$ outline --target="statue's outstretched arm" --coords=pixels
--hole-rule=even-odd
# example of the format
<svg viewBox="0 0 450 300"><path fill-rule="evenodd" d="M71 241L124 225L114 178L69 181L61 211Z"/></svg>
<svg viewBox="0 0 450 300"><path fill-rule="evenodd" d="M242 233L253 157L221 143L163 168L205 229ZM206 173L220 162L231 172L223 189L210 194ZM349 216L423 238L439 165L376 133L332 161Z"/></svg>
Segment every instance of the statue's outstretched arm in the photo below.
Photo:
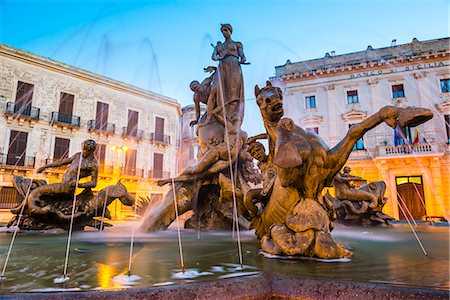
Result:
<svg viewBox="0 0 450 300"><path fill-rule="evenodd" d="M45 165L41 167L37 170L37 173L41 173L43 171L48 168L60 167L61 166L67 165L72 163L78 155L81 155L81 153L76 153L71 157L66 159L58 160L49 164Z"/></svg>

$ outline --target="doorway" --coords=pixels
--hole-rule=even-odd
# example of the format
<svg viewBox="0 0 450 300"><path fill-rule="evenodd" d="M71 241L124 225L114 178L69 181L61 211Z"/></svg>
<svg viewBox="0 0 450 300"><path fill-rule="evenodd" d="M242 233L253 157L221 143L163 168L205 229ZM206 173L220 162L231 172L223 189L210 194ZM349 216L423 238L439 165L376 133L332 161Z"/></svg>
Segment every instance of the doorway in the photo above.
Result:
<svg viewBox="0 0 450 300"><path fill-rule="evenodd" d="M424 194L422 176L404 176L400 177L396 177L396 186L398 199L399 211L399 219L404 220L408 218L409 220L412 214L413 220L421 220L423 216L426 216L426 204ZM403 204L407 205L406 206L407 210L406 211Z"/></svg>

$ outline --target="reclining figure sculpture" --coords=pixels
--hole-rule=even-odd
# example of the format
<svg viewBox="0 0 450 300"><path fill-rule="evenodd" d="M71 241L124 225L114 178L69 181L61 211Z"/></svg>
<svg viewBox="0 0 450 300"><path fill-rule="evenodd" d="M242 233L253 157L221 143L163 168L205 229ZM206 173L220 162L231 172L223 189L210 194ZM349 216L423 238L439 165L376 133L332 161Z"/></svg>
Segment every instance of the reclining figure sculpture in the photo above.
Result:
<svg viewBox="0 0 450 300"><path fill-rule="evenodd" d="M90 139L83 142L81 151L69 158L56 161L38 169L36 173L40 173L47 168L69 165L62 178L62 182L49 184L44 180L28 179L21 176L15 176L13 182L14 187L24 199L19 206L10 210L14 215L8 224L8 227L17 225L22 230L45 230L59 228L68 230L70 224L73 200L75 195L76 188L85 188L76 198L76 209L74 215L74 230L83 230L86 225L100 229L101 224L106 227L111 225L104 222L98 222L93 218L104 215L107 219L111 217L107 207L112 201L118 198L124 205L132 206L135 201L126 188L120 181L115 185L109 186L101 190L95 195L91 190L97 185L98 167L98 162L94 155L96 147L95 141ZM83 178L91 178L86 182L78 182Z"/></svg>
<svg viewBox="0 0 450 300"><path fill-rule="evenodd" d="M394 218L381 212L388 199L384 196L386 189L386 183L383 181L375 181L368 184L363 178L356 176L350 174L351 170L350 166L345 166L342 173L338 173L333 181L333 185L335 189L335 199L328 192L323 196L333 203L333 207L337 215L337 221L346 224L352 224L365 226L378 225L388 225L388 221L394 220ZM353 182L365 182L357 189Z"/></svg>

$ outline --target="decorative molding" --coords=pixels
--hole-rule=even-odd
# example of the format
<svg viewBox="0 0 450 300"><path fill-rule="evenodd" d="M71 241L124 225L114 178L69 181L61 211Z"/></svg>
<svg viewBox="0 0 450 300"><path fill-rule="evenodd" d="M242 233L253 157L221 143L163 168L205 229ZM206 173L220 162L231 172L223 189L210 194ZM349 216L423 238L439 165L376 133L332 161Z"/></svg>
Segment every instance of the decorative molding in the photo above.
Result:
<svg viewBox="0 0 450 300"><path fill-rule="evenodd" d="M308 127L315 126L313 127L320 126L323 122L323 117L321 116L314 115L310 115L300 119L300 125L303 127Z"/></svg>
<svg viewBox="0 0 450 300"><path fill-rule="evenodd" d="M359 122L363 120L367 117L367 111L362 111L354 109L353 109L348 112L340 115L345 122L352 123Z"/></svg>

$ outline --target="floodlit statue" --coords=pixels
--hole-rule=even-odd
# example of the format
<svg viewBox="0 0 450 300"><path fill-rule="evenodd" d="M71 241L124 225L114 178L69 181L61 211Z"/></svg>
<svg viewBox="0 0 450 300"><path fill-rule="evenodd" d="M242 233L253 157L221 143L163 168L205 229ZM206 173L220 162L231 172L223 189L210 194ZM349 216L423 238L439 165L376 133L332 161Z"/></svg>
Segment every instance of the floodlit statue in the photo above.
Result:
<svg viewBox="0 0 450 300"><path fill-rule="evenodd" d="M232 27L228 24L222 24L220 29L226 41L217 43L213 50L212 59L219 62L217 67L209 67L204 70L213 73L201 83L194 81L189 86L194 93L194 103L196 107L196 120L191 121L191 126L198 124L197 133L200 149L198 155L198 162L182 171L178 177L159 180L158 185L170 184L173 179L178 212L181 214L190 209L194 209L194 215L185 223L187 227L207 229L231 229L233 220L233 204L235 199L239 214L239 222L242 227L249 227L250 214L244 204L244 196L250 188L249 183L258 183L260 179L259 174L252 164L252 157L248 154L246 142L248 135L240 129L244 114L244 101L243 78L240 64L248 64L244 55L242 43L231 40ZM175 211L173 191L169 191L163 202L149 210L140 228L143 231L165 230L175 218ZM207 104L206 113L200 116L199 102Z"/></svg>
<svg viewBox="0 0 450 300"><path fill-rule="evenodd" d="M47 168L69 165L60 183L47 184L45 180L32 180L15 175L13 183L15 188L24 199L18 207L11 210L14 215L8 226L17 225L22 229L36 230L56 228L68 229L76 187L84 189L77 197L76 210L74 216L75 228L81 230L86 226L93 226L95 216L102 216L102 208L106 200L107 205L118 197L125 205L132 205L134 200L121 183L107 187L94 196L91 190L97 185L99 163L95 157L96 142L90 139L83 142L81 151L69 158L56 161L39 168L36 173L40 173ZM91 177L89 181L79 183L79 179ZM23 215L19 223L19 215L23 210ZM109 217L108 211L105 216Z"/></svg>
<svg viewBox="0 0 450 300"><path fill-rule="evenodd" d="M342 173L338 173L333 181L333 185L335 189L335 199L328 193L324 196L333 203L333 206L337 214L337 221L347 224L356 224L365 226L376 225L388 225L388 221L395 219L388 215L382 213L382 209L388 200L384 195L386 188L385 182L381 181L377 181L367 184L363 184L358 188L352 183L356 181L363 182L367 182L362 177L356 176L350 174L351 170L350 166L345 166Z"/></svg>
<svg viewBox="0 0 450 300"><path fill-rule="evenodd" d="M332 222L336 217L331 201L321 195L323 188L332 184L333 180L348 158L355 143L368 131L383 122L395 129L398 122L402 126L416 126L432 118L432 111L422 108L401 108L390 106L383 107L378 112L350 128L346 136L334 147L330 149L317 134L307 131L300 127L295 125L291 119L282 119L284 112L282 102L282 91L268 82L264 88L255 87L256 101L260 109L266 131L266 133L250 138L249 143L261 138L267 138L269 146L268 159L276 166L277 174L270 198L261 214L255 216L251 222L251 227L256 229L256 235L260 238L263 251L270 254L296 256L308 256L327 259L348 257L351 253L335 242L331 234L333 227Z"/></svg>

